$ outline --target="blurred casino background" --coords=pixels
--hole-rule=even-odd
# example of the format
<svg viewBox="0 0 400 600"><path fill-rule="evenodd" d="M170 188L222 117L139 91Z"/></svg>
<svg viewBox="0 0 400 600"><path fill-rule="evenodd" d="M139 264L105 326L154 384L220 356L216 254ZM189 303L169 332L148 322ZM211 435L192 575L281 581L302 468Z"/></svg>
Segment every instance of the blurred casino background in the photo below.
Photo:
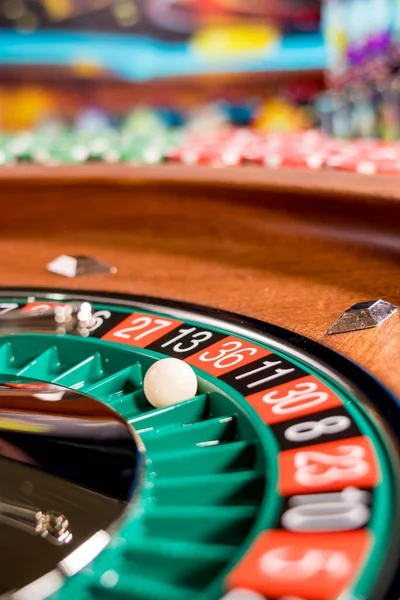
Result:
<svg viewBox="0 0 400 600"><path fill-rule="evenodd" d="M106 146L108 160L143 158L143 146L151 163L161 157L175 158L166 148L178 148L189 133L211 132L222 145L228 130L234 128L236 145L243 144L243 127L256 132L314 132L310 149L321 132L340 139L358 138L396 140L400 137L400 45L400 0L265 0L0 0L0 126L3 151L0 162L6 163L14 152L4 145L9 132L30 130L48 138L54 131L108 132ZM110 143L116 131L130 132L139 143L140 149ZM48 149L39 153L35 160L48 160ZM163 140L156 149L148 143L148 138ZM190 151L185 162L192 162Z"/></svg>

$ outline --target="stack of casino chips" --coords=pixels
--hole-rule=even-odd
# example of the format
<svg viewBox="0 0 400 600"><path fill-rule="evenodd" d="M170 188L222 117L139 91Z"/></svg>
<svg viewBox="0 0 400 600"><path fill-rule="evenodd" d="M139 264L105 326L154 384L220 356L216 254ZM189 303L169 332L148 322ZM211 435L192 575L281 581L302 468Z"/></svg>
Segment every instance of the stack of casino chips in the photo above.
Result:
<svg viewBox="0 0 400 600"><path fill-rule="evenodd" d="M76 165L88 163L121 164L132 166L173 162L186 166L205 165L220 168L251 164L266 168L332 169L352 171L362 174L400 174L400 142L384 142L380 140L349 140L337 139L315 129L293 132L266 132L253 126L235 126L215 108L200 111L184 123L170 114L166 116L147 108L138 108L116 125L103 115L93 112L83 115L71 126L56 122L47 122L35 131L0 135L0 165L8 166L20 163L30 163L43 166Z"/></svg>
<svg viewBox="0 0 400 600"><path fill-rule="evenodd" d="M72 127L40 128L36 131L0 135L0 165L9 165L23 162L50 166L69 165L91 162L139 164L153 164L161 162L166 158L171 149L181 142L183 133L182 128L168 128L162 122L157 123L154 119L150 122L145 120L137 122L126 119L122 127L117 128L106 125L92 129L76 126Z"/></svg>
<svg viewBox="0 0 400 600"><path fill-rule="evenodd" d="M12 135L0 132L0 164L7 165L22 162L51 166L101 161L105 163L154 164L175 158L175 151L186 144L185 140L190 139L187 145L189 149L181 161L190 164L203 161L193 153L196 139L199 147L209 142L202 141L204 135L216 137L211 143L216 153L214 163L233 164L241 162L240 156L244 145L252 142L255 133L247 127L255 127L260 131L274 123L274 116L279 116L278 122L284 112L287 128L298 126L298 108L292 107L296 118L290 119L291 103L276 102L272 108L270 102L265 104L255 101L232 103L227 101L210 103L184 111L136 106L125 118L114 118L95 108L82 110L73 122L66 123L60 118L48 116L34 130L18 132ZM226 152L220 157L224 143ZM206 156L205 162L211 162Z"/></svg>
<svg viewBox="0 0 400 600"><path fill-rule="evenodd" d="M175 147L168 158L190 165L200 164L221 167L235 166L243 164L256 164L271 168L333 169L351 171L361 174L400 174L400 142L384 142L380 140L341 140L328 136L317 130L311 130L289 134L277 133L265 134L249 129L234 129L188 137L182 147Z"/></svg>

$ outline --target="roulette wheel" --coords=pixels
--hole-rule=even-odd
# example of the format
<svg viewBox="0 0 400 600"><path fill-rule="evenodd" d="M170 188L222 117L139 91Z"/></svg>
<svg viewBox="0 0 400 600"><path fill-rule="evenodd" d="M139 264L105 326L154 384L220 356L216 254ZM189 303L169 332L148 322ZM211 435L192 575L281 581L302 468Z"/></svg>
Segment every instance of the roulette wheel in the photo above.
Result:
<svg viewBox="0 0 400 600"><path fill-rule="evenodd" d="M287 170L270 171L253 167L221 169L167 165L129 167L89 165L59 167L17 166L0 172L3 202L0 273L0 465L3 481L0 499L1 597L16 599L91 600L250 600L296 598L306 600L398 599L400 548L398 321L398 202L395 177ZM195 375L195 388L181 396L180 374ZM80 316L70 331L59 314ZM90 309L90 318L82 318L83 306Z"/></svg>

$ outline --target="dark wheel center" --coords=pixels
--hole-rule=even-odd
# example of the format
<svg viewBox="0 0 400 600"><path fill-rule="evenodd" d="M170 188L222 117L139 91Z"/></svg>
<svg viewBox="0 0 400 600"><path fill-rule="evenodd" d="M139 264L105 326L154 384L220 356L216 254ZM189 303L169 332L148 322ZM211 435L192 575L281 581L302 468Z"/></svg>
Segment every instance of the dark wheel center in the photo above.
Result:
<svg viewBox="0 0 400 600"><path fill-rule="evenodd" d="M103 549L108 540L107 529L121 517L139 484L141 467L141 451L132 429L124 419L112 409L99 401L75 391L19 377L13 381L0 375L0 557L0 594L8 594L26 588L26 597L33 600L42 597L39 589L47 589L43 596L50 594L47 585L32 585L57 568L66 573L79 570ZM87 548L76 564L76 552L73 567L69 565L70 555L88 541Z"/></svg>

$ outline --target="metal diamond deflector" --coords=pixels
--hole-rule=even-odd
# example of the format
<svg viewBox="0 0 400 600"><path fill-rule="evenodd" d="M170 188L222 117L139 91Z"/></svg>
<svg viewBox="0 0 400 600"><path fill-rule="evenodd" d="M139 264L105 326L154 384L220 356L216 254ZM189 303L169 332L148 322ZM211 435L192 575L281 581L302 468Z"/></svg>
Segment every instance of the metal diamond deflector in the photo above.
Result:
<svg viewBox="0 0 400 600"><path fill-rule="evenodd" d="M336 321L325 334L327 335L336 334L355 331L379 326L397 311L398 307L379 298L378 300L368 301L357 303L345 311Z"/></svg>
<svg viewBox="0 0 400 600"><path fill-rule="evenodd" d="M61 255L46 265L46 269L51 272L59 275L71 278L84 275L92 275L104 273L116 274L117 268L109 266L94 258L86 256L79 256Z"/></svg>

